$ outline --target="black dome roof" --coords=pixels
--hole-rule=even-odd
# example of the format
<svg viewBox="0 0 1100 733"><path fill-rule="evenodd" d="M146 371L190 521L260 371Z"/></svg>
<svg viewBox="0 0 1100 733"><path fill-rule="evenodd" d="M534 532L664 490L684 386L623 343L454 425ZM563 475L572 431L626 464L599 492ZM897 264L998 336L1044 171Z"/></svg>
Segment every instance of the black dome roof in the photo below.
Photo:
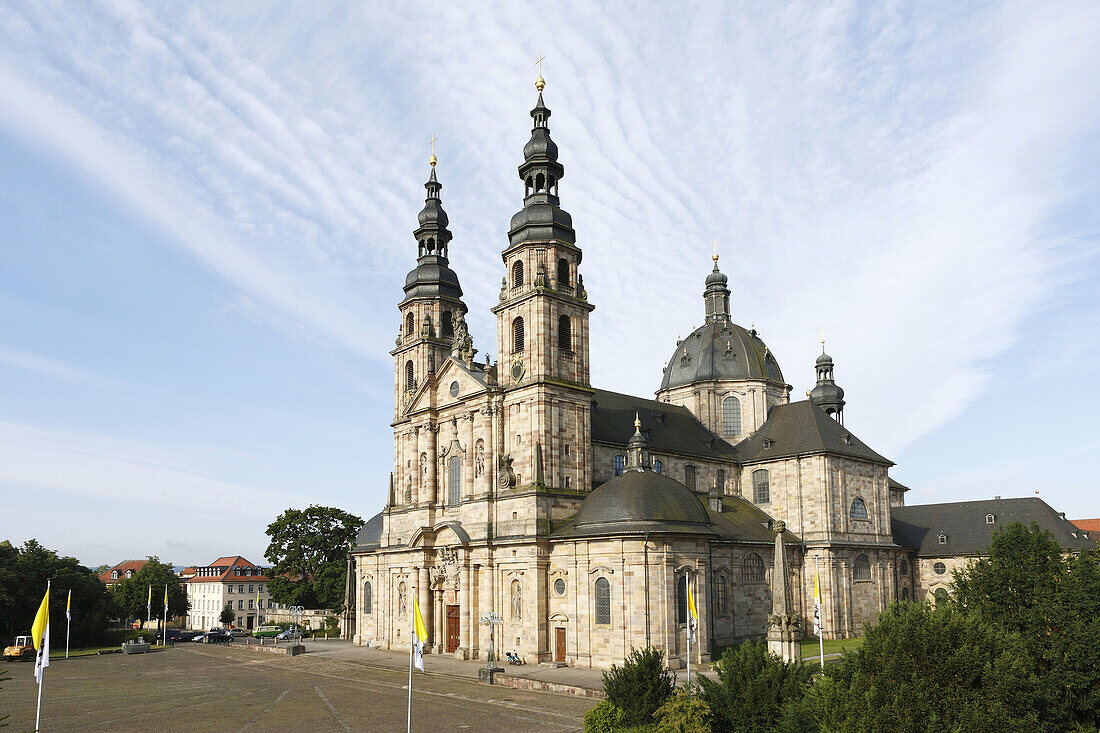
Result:
<svg viewBox="0 0 1100 733"><path fill-rule="evenodd" d="M784 379L778 363L754 330L750 331L725 319L715 319L695 330L678 345L665 370L661 386L662 390L708 380L732 380L759 379L782 383Z"/></svg>
<svg viewBox="0 0 1100 733"><path fill-rule="evenodd" d="M712 534L708 512L699 498L682 484L667 476L646 470L629 470L596 488L584 499L578 512L570 522L569 534L605 534L623 532L661 531Z"/></svg>

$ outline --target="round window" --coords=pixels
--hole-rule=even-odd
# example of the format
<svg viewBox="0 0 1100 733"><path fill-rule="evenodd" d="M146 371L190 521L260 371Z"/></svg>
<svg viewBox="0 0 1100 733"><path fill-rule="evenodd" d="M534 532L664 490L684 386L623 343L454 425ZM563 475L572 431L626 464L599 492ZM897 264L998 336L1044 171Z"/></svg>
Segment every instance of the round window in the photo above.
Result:
<svg viewBox="0 0 1100 733"><path fill-rule="evenodd" d="M945 564L941 562L936 562L933 567L934 572L941 575L946 572L946 568Z"/></svg>
<svg viewBox="0 0 1100 733"><path fill-rule="evenodd" d="M453 397L457 397L459 393L459 384L457 381L453 381L449 388L450 395Z"/></svg>
<svg viewBox="0 0 1100 733"><path fill-rule="evenodd" d="M566 584L564 580L559 578L554 583L554 589L556 594L560 596L564 595L566 591Z"/></svg>

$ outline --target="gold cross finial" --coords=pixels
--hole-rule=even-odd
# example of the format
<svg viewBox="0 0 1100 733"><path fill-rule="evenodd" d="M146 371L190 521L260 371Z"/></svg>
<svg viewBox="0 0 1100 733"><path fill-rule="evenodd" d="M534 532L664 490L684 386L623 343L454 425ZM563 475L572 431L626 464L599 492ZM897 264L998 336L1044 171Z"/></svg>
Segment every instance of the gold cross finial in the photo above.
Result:
<svg viewBox="0 0 1100 733"><path fill-rule="evenodd" d="M436 166L437 160L435 153L435 144L437 140L436 136L433 134L430 140L430 144L432 149L432 152L429 158L429 162L432 167Z"/></svg>
<svg viewBox="0 0 1100 733"><path fill-rule="evenodd" d="M545 86L545 81L542 76L541 69L542 62L545 60L545 56L540 51L536 63L538 67L538 76L535 83L536 89L541 93Z"/></svg>
<svg viewBox="0 0 1100 733"><path fill-rule="evenodd" d="M713 252L712 259L715 264L717 264L719 258L718 249L718 240L714 238L713 243Z"/></svg>
<svg viewBox="0 0 1100 733"><path fill-rule="evenodd" d="M636 432L640 432L641 428L641 423L639 413L636 412L636 417L634 423L636 430Z"/></svg>
<svg viewBox="0 0 1100 733"><path fill-rule="evenodd" d="M825 351L825 334L823 326L821 328L821 338L822 352L824 355Z"/></svg>

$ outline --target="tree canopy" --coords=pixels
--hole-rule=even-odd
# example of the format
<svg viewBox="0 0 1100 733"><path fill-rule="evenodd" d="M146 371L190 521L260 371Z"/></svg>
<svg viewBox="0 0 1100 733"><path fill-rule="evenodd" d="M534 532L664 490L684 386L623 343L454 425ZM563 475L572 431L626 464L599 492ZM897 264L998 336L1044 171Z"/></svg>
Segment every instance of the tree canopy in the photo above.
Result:
<svg viewBox="0 0 1100 733"><path fill-rule="evenodd" d="M17 547L7 540L0 542L0 635L7 638L28 633L47 586L47 580L52 580L50 609L52 622L63 629L68 591L72 590L71 642L77 646L98 641L106 631L110 619L117 614L117 607L107 589L92 570L79 564L75 558L61 556L32 539Z"/></svg>
<svg viewBox="0 0 1100 733"><path fill-rule="evenodd" d="M344 607L348 555L363 520L338 508L312 505L305 510L287 509L266 528L270 541L264 557L272 564L269 591L276 602L288 605L299 605L309 608L327 608L339 613Z"/></svg>
<svg viewBox="0 0 1100 733"><path fill-rule="evenodd" d="M163 616L164 588L168 586L169 618L189 613L190 607L187 596L170 564L160 562L158 557L150 556L147 561L132 577L121 580L113 589L113 594L124 615L130 619L146 620L147 614L147 604L149 597L149 588L152 587L152 616L154 620Z"/></svg>

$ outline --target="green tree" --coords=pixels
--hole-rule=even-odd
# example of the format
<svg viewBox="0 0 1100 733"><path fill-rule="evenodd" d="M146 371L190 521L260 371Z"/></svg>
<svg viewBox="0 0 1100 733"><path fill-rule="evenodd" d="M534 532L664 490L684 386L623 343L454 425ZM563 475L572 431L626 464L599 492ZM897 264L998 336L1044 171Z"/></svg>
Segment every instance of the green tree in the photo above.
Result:
<svg viewBox="0 0 1100 733"><path fill-rule="evenodd" d="M652 648L632 649L621 666L613 664L609 671L603 673L602 677L607 700L622 712L627 725L639 726L653 723L653 715L672 695L675 689L675 674L666 667L663 652Z"/></svg>
<svg viewBox="0 0 1100 733"><path fill-rule="evenodd" d="M113 599L93 571L81 565L75 558L61 556L32 539L17 548L8 541L0 542L0 636L9 639L19 634L28 633L47 586L47 581L52 581L50 609L55 642L60 638L62 644L65 625L65 610L68 594L72 590L72 604L71 643L79 646L99 641L105 634L109 621L118 612Z"/></svg>
<svg viewBox="0 0 1100 733"><path fill-rule="evenodd" d="M220 612L219 620L224 627L231 627L234 623L236 616L233 608L232 603L227 603Z"/></svg>
<svg viewBox="0 0 1100 733"><path fill-rule="evenodd" d="M1059 731L1080 727L1096 729L1100 724L1100 666L1096 662L1096 641L1100 636L1100 565L1095 551L1068 557L1049 533L1034 524L1029 527L1014 522L994 535L989 556L956 574L952 596L956 606L978 615L1002 634L1017 635L1023 644L1041 688L1035 702L1042 730Z"/></svg>
<svg viewBox="0 0 1100 733"><path fill-rule="evenodd" d="M812 680L811 667L800 664L788 664L769 652L764 642L749 643L726 649L716 666L718 680L714 681L702 676L698 678L702 700L710 707L714 730L742 733L774 731L782 716L785 706L801 701Z"/></svg>
<svg viewBox="0 0 1100 733"><path fill-rule="evenodd" d="M928 604L901 603L880 614L879 623L868 630L861 648L846 655L809 693L802 703L806 713L799 719L814 718L822 732L869 733L889 730L904 733L963 731L1034 731L1039 720L1034 710L1039 683L1020 637L1003 632L980 616L949 604L932 609Z"/></svg>
<svg viewBox="0 0 1100 733"><path fill-rule="evenodd" d="M269 591L276 602L288 605L299 605L309 608L326 608L338 613L344 611L348 554L364 520L337 508L312 505L305 510L287 509L266 528L270 541L264 557L273 565Z"/></svg>
<svg viewBox="0 0 1100 733"><path fill-rule="evenodd" d="M113 594L124 615L128 618L145 621L147 617L147 607L152 587L152 619L163 618L165 585L168 589L169 619L189 613L190 606L187 596L170 564L160 562L156 556L150 556L142 567L132 577L121 580L113 589Z"/></svg>

